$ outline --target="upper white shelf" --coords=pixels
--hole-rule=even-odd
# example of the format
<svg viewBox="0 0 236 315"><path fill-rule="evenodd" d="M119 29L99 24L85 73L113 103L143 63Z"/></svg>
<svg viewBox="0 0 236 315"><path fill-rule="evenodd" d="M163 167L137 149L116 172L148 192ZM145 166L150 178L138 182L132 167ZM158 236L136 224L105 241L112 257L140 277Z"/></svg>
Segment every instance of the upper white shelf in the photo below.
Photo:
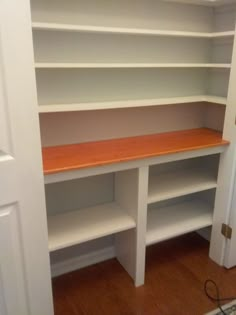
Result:
<svg viewBox="0 0 236 315"><path fill-rule="evenodd" d="M147 106L158 106L176 104L193 103L202 102L206 102L224 105L227 103L227 98L214 96L200 95L195 96L179 97L166 98L148 99L144 99L136 100L138 99L130 100L116 101L94 102L71 104L50 104L42 105L38 106L39 113L45 113L66 112L92 110L112 109L119 108L146 107Z"/></svg>
<svg viewBox="0 0 236 315"><path fill-rule="evenodd" d="M177 31L149 29L135 28L109 27L103 26L80 25L66 24L52 23L38 22L33 22L32 25L33 29L38 30L60 31L81 32L101 33L114 34L118 34L141 35L160 36L175 37L179 37L202 38L212 38L231 37L235 35L234 31L217 32L209 33L199 32L195 32Z"/></svg>
<svg viewBox="0 0 236 315"><path fill-rule="evenodd" d="M55 69L59 68L72 69L79 68L77 69L86 68L90 68L94 69L95 68L99 69L116 68L216 68L229 69L231 68L231 64L219 63L66 63L62 62L60 63L42 62L38 62L34 64L37 69L49 69L47 68Z"/></svg>
<svg viewBox="0 0 236 315"><path fill-rule="evenodd" d="M101 237L133 228L136 226L135 221L123 210L115 203L110 203L92 207L64 213L48 217L49 243L49 250L53 251L68 247Z"/></svg>
<svg viewBox="0 0 236 315"><path fill-rule="evenodd" d="M149 179L149 183L148 202L149 204L182 196L206 190L212 189L217 187L217 178L213 171L205 168L194 168L192 169L182 170L178 170L161 174L156 176L152 174Z"/></svg>

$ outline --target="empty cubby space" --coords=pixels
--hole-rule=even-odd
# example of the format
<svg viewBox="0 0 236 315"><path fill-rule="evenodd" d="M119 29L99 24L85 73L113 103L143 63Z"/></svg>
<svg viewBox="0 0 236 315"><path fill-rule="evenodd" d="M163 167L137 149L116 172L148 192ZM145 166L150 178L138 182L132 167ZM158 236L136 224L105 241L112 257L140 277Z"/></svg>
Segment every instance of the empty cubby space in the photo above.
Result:
<svg viewBox="0 0 236 315"><path fill-rule="evenodd" d="M175 162L156 165L150 167L149 173L148 205L154 203L174 198L194 193L215 188L217 185L217 176L219 160L219 155L214 155L210 156L194 158Z"/></svg>
<svg viewBox="0 0 236 315"><path fill-rule="evenodd" d="M146 244L149 245L169 239L177 236L208 227L212 225L213 217L214 204L215 188L210 190L166 200L155 203L148 206L147 225Z"/></svg>
<svg viewBox="0 0 236 315"><path fill-rule="evenodd" d="M124 196L125 192L120 190L119 187L126 176L126 172L119 172L87 177L79 179L56 183L46 185L46 198L48 215L49 247L50 251L53 251L116 233L134 228L136 227L135 209L130 210L129 205L125 206ZM134 204L137 197L134 193L129 201L132 203L132 197L134 200ZM114 185L116 181L116 190Z"/></svg>

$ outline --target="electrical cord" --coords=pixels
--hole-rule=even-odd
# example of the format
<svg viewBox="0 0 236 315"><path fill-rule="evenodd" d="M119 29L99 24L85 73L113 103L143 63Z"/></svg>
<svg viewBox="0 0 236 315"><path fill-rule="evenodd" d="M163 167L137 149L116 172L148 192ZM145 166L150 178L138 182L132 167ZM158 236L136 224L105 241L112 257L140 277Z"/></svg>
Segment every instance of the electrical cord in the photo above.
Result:
<svg viewBox="0 0 236 315"><path fill-rule="evenodd" d="M218 307L222 314L227 315L222 308L221 302L226 301L231 301L235 299L236 299L236 297L231 297L221 298L220 295L219 289L215 281L209 279L205 281L204 286L204 290L207 297L214 302L216 302ZM215 296L212 296L209 292L209 285L212 284L215 290Z"/></svg>

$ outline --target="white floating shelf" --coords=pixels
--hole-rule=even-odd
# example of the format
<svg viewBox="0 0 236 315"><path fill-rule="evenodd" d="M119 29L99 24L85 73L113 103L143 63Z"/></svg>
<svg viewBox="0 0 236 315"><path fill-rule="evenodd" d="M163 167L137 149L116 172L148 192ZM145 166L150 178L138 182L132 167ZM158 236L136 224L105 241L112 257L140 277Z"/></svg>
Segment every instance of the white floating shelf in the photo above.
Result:
<svg viewBox="0 0 236 315"><path fill-rule="evenodd" d="M147 99L135 100L113 101L85 103L71 104L55 104L39 105L38 107L39 113L67 112L75 111L96 110L106 109L125 108L139 107L154 106L168 105L175 104L192 103L201 102L207 102L219 104L226 105L227 99L222 97L200 95L200 96L177 97L169 98Z"/></svg>
<svg viewBox="0 0 236 315"><path fill-rule="evenodd" d="M217 32L213 33L193 32L180 31L160 30L150 29L132 28L110 27L102 26L80 25L67 24L51 23L37 22L33 22L32 25L33 29L38 30L60 31L81 32L101 33L114 34L118 34L141 35L160 36L175 37L179 37L202 38L211 38L226 37L230 37L234 36L235 32L233 31Z"/></svg>
<svg viewBox="0 0 236 315"><path fill-rule="evenodd" d="M83 68L96 68L100 69L113 68L222 68L229 69L231 68L231 64L212 63L66 63L62 62L62 63L40 62L35 63L35 65L36 69L60 68L73 69L78 68L82 69Z"/></svg>
<svg viewBox="0 0 236 315"><path fill-rule="evenodd" d="M146 240L146 244L149 245L162 241L197 230L212 225L212 217L213 209L208 204L198 200L193 200L157 209L148 210L147 231Z"/></svg>
<svg viewBox="0 0 236 315"><path fill-rule="evenodd" d="M212 171L207 169L193 168L194 169L183 170L179 170L173 171L155 176L156 175L151 175L149 179L149 183L148 202L149 204L165 200L198 192L210 189L217 188L217 179L216 175L212 173Z"/></svg>
<svg viewBox="0 0 236 315"><path fill-rule="evenodd" d="M213 38L217 38L230 37L234 37L235 35L235 31L226 31L224 32L218 32L210 33L210 36L208 37Z"/></svg>
<svg viewBox="0 0 236 315"><path fill-rule="evenodd" d="M228 4L235 3L235 0L162 0L164 1L169 2L173 2L189 4L195 5L193 4L208 6L219 6Z"/></svg>
<svg viewBox="0 0 236 315"><path fill-rule="evenodd" d="M101 237L133 228L136 226L135 221L123 210L115 203L111 203L102 205L56 215L48 217L49 243L49 250L54 251Z"/></svg>

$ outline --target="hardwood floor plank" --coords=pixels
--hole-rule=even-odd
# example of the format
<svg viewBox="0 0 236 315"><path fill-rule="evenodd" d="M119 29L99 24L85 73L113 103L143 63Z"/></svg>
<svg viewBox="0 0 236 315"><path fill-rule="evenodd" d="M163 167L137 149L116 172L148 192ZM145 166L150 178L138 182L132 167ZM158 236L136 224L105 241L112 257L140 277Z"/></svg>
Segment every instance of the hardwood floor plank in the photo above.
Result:
<svg viewBox="0 0 236 315"><path fill-rule="evenodd" d="M139 288L135 288L131 279L116 259L109 260L59 277L53 280L55 315L150 315L201 315L216 308L215 304L206 297L203 290L204 281L209 278L214 279L219 286L222 296L229 296L236 295L236 269L227 270L217 265L208 258L208 242L201 238L198 234L193 233L175 239L152 246L147 249L146 279L145 285Z"/></svg>

